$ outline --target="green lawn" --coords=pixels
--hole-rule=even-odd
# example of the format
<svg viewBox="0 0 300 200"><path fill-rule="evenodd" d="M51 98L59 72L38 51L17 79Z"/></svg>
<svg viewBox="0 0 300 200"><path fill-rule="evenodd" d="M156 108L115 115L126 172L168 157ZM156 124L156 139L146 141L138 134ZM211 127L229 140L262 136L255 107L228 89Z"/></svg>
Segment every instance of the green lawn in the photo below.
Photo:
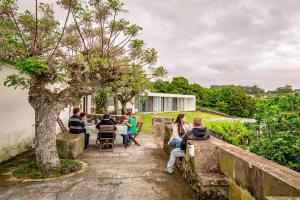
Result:
<svg viewBox="0 0 300 200"><path fill-rule="evenodd" d="M215 118L225 118L222 116L214 115L212 114L195 111L196 112L175 112L150 114L138 114L141 118L142 122L144 123L142 128L141 133L142 133L146 134L151 133L152 118L155 117L172 117L175 121L177 116L177 115L181 113L185 114L185 118L190 122L193 122L193 119L197 117L203 119L204 124L206 119L207 120Z"/></svg>

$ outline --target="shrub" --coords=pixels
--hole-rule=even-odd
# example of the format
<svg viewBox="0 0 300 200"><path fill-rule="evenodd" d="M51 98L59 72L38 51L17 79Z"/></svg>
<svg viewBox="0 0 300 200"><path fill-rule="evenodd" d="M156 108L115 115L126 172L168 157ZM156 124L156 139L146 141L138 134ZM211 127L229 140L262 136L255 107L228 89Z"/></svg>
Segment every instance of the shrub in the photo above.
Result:
<svg viewBox="0 0 300 200"><path fill-rule="evenodd" d="M300 140L299 133L294 133L280 132L278 133L267 134L261 136L255 141L250 145L250 151L258 155L260 155L266 158L274 161L280 164L300 172Z"/></svg>
<svg viewBox="0 0 300 200"><path fill-rule="evenodd" d="M82 165L79 161L73 160L63 159L65 160L61 160L60 164L57 170L53 172L45 174L40 171L36 162L31 162L21 166L13 172L13 175L18 178L29 179L44 179L57 177L75 172L79 171L82 167Z"/></svg>
<svg viewBox="0 0 300 200"><path fill-rule="evenodd" d="M217 135L222 139L232 144L239 146L244 146L250 143L248 142L253 139L254 135L253 131L248 130L242 122L234 121L236 122L221 121L218 121L214 122L209 122L205 124L208 129Z"/></svg>

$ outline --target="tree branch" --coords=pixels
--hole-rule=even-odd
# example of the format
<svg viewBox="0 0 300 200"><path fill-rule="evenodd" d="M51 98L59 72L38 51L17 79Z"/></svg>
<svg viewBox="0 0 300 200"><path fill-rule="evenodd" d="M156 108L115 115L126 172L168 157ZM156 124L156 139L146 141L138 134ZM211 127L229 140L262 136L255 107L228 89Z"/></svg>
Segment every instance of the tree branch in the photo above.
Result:
<svg viewBox="0 0 300 200"><path fill-rule="evenodd" d="M76 28L79 34L83 44L84 48L85 51L88 52L88 50L83 36L81 32L77 21L76 18L74 11L72 11L72 15L75 23Z"/></svg>
<svg viewBox="0 0 300 200"><path fill-rule="evenodd" d="M51 54L47 60L46 64L47 63L48 63L58 48L64 34L64 33L67 23L71 9L71 1L73 0L69 0L69 6L70 4L67 15L64 25L64 26L62 30L62 32L58 42Z"/></svg>
<svg viewBox="0 0 300 200"><path fill-rule="evenodd" d="M12 8L9 6L9 7L12 17L13 20L12 21L14 22L17 32L17 33L19 36L26 50L28 49L28 46L25 42L23 38L19 27L14 15ZM9 13L6 12L6 15L10 18L11 18Z"/></svg>
<svg viewBox="0 0 300 200"><path fill-rule="evenodd" d="M36 0L36 1L35 5L36 3L35 10L36 8L35 12L36 10L35 17L35 34L34 38L33 51L32 49L33 53L33 55L36 49L36 45L38 32L38 1Z"/></svg>

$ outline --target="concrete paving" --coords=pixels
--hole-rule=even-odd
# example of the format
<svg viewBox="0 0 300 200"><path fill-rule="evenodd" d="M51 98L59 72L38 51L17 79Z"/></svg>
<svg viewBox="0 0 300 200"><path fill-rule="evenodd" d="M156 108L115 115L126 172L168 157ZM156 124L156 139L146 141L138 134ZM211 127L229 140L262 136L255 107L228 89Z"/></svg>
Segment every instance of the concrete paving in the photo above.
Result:
<svg viewBox="0 0 300 200"><path fill-rule="evenodd" d="M166 174L162 171L166 164L168 158L167 154L158 147L151 135L140 135L139 140L142 146L137 146L133 144L126 150L122 145L120 136L118 139L115 146L114 152L100 152L96 145L91 145L81 160L87 163L86 171L70 177L62 177L55 180L51 180L38 182L30 182L7 186L0 187L0 199L11 200L33 199L58 200L75 200L79 199L90 200L94 199L107 200L191 200L192 196L190 190L178 172L172 175ZM95 138L91 137L91 143L95 144Z"/></svg>

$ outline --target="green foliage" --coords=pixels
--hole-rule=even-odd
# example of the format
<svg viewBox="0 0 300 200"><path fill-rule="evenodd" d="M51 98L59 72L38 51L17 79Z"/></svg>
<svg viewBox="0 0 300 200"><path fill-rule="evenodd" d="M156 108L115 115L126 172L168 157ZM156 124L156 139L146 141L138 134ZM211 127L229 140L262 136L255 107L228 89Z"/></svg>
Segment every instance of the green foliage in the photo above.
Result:
<svg viewBox="0 0 300 200"><path fill-rule="evenodd" d="M29 86L29 84L27 79L23 77L16 75L10 75L8 76L7 76L5 81L4 82L4 86L9 87L14 87L15 89L20 86L23 88L21 89L28 88Z"/></svg>
<svg viewBox="0 0 300 200"><path fill-rule="evenodd" d="M59 164L58 169L50 173L43 173L40 171L36 162L31 162L21 166L13 172L13 175L18 178L27 179L43 179L59 177L60 176L65 175L79 171L82 167L82 164L78 161L65 159L60 161L60 166Z"/></svg>
<svg viewBox="0 0 300 200"><path fill-rule="evenodd" d="M228 142L237 146L243 146L248 145L250 141L254 138L254 134L253 131L248 130L242 122L234 121L236 122L221 121L218 121L214 122L209 122L204 125L211 131L216 134L222 139Z"/></svg>
<svg viewBox="0 0 300 200"><path fill-rule="evenodd" d="M266 158L274 161L280 164L296 170L300 172L300 132L288 133L290 132L275 132L277 133L266 134L259 137L257 141L253 142L253 143L250 147L250 151L254 153L262 156Z"/></svg>
<svg viewBox="0 0 300 200"><path fill-rule="evenodd" d="M108 110L108 99L109 91L107 87L105 87L101 88L98 92L96 92L94 97L95 99L95 104L96 108L95 109L96 113L106 113Z"/></svg>
<svg viewBox="0 0 300 200"><path fill-rule="evenodd" d="M255 118L260 126L259 129L262 133L250 146L250 150L254 153L261 155L278 163L299 171L300 171L300 94L294 94L296 95L277 96L273 98L260 101L257 106L257 113L255 114Z"/></svg>
<svg viewBox="0 0 300 200"><path fill-rule="evenodd" d="M14 62L15 68L22 73L32 76L41 75L48 69L48 67L46 63L44 61L35 59L36 58L30 57L32 58L21 59L23 60L18 60Z"/></svg>

